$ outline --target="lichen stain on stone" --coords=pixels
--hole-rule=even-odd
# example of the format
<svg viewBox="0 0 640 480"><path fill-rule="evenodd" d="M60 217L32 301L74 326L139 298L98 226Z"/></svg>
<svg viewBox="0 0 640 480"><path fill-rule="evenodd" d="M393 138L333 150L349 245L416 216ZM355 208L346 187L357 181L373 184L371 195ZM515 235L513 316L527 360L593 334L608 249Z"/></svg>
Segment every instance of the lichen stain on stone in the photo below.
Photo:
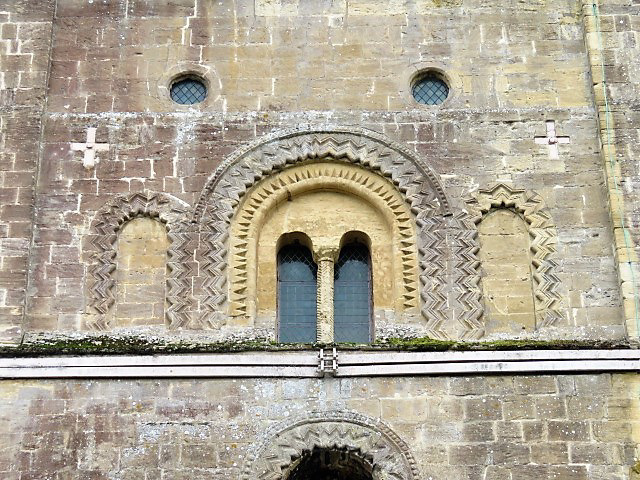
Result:
<svg viewBox="0 0 640 480"><path fill-rule="evenodd" d="M37 381L11 380L2 381L0 385L0 398L7 399L14 399L19 397L26 398L27 396L32 398L41 396L45 393L48 398L54 391L56 387L52 384L47 384Z"/></svg>

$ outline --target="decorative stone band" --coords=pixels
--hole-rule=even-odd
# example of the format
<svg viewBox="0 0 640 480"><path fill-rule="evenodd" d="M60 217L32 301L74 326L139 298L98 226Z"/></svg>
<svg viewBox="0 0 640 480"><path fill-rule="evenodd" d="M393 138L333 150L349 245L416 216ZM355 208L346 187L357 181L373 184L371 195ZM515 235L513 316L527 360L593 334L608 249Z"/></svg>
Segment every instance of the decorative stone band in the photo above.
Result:
<svg viewBox="0 0 640 480"><path fill-rule="evenodd" d="M438 177L429 166L408 149L375 132L360 128L338 127L288 130L269 135L232 155L210 177L195 208L192 221L207 229L202 236L202 281L204 294L200 301L200 318L219 317L227 301L226 269L228 253L227 241L229 225L242 196L256 183L273 172L284 168L288 165L323 158L359 164L390 178L404 196L416 218L418 227L421 280L422 313L427 322L427 333L440 339L446 336L439 328L446 318L444 311L446 300L442 271L445 263L442 257L446 235L440 221L434 219L450 215L450 204Z"/></svg>
<svg viewBox="0 0 640 480"><path fill-rule="evenodd" d="M314 378L323 376L318 367L318 352L309 350L302 352L240 353L228 354L158 355L123 356L119 355L72 357L0 358L0 378L225 378L229 377L250 378L270 377L275 378ZM338 352L339 363L334 376L339 377L405 376L466 374L470 375L493 374L553 374L561 372L581 373L592 372L631 372L640 371L640 350L624 349L607 350L539 350L440 352Z"/></svg>
<svg viewBox="0 0 640 480"><path fill-rule="evenodd" d="M311 451L315 448L338 449L347 449L374 466L374 480L417 480L421 478L417 464L407 444L384 422L354 412L342 411L318 411L290 419L271 427L250 450L239 480L281 480L286 469L307 451Z"/></svg>
<svg viewBox="0 0 640 480"><path fill-rule="evenodd" d="M117 235L125 223L137 217L148 217L157 218L166 225L169 239L171 243L168 252L168 267L171 273L167 287L168 315L170 323L179 323L186 302L190 294L190 290L184 281L189 267L185 259L185 244L188 240L188 235L176 232L184 229L177 226L186 216L189 206L176 198L166 194L150 192L140 192L126 195L118 195L96 212L91 227L88 247L84 250L92 255L92 260L89 270L89 287L93 317L88 323L91 328L102 330L109 328L109 312L115 301L115 282L114 273L116 266L116 245Z"/></svg>
<svg viewBox="0 0 640 480"><path fill-rule="evenodd" d="M496 208L509 208L520 214L526 223L531 239L530 249L532 257L532 268L534 283L534 300L536 320L536 328L554 325L559 320L563 318L560 308L562 296L557 292L560 282L555 273L557 265L552 258L556 251L557 236L554 224L541 196L534 192L519 189L500 183L488 189L482 189L466 201L470 216L466 219L460 217L461 231L470 232L465 235L465 243L460 245L460 257L466 257L465 265L469 286L469 301L479 303L480 296L477 248L470 248L471 241L477 244L477 225L487 213ZM483 330L483 325L476 321L472 321L466 326L472 330ZM475 275L468 270L475 269Z"/></svg>

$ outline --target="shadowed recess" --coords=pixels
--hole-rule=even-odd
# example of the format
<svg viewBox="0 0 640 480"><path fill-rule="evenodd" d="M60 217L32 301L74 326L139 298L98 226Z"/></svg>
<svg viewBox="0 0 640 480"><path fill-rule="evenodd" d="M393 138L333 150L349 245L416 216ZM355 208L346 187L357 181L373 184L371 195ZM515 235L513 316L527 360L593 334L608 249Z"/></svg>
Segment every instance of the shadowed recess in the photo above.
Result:
<svg viewBox="0 0 640 480"><path fill-rule="evenodd" d="M345 449L328 449L315 447L312 451L306 451L297 461L286 480L373 480L373 466L353 452Z"/></svg>

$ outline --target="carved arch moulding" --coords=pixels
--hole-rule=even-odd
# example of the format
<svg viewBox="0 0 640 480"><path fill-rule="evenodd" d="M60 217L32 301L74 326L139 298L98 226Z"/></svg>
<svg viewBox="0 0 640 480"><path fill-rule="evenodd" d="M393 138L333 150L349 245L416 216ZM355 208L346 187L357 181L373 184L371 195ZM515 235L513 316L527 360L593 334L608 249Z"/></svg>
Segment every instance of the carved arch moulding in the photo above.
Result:
<svg viewBox="0 0 640 480"><path fill-rule="evenodd" d="M194 209L192 223L201 225L200 252L203 295L199 298L197 315L201 324L222 324L228 301L227 266L229 253L229 227L243 196L250 188L273 172L281 171L290 166L320 159L356 164L389 179L402 195L415 218L418 242L421 313L426 322L425 333L436 338L447 337L442 328L446 320L447 288L445 280L448 218L451 214L450 203L436 173L412 151L376 132L360 128L337 127L328 129L296 129L273 133L232 154L209 178Z"/></svg>
<svg viewBox="0 0 640 480"><path fill-rule="evenodd" d="M450 338L450 319L463 325L463 338L477 338L483 335L481 295L479 287L477 231L476 224L488 209L501 205L511 205L524 216L532 233L535 269L537 314L542 316L541 325L552 324L558 317L559 296L555 291L558 281L553 272L555 264L549 257L555 250L555 234L550 219L537 195L503 186L481 192L465 204L472 214L458 208L453 210L437 175L415 153L375 132L357 128L289 130L268 135L233 154L211 175L194 209L171 195L152 192L143 192L117 196L96 213L85 250L92 258L88 273L88 286L91 296L89 326L96 329L110 328L110 311L115 301L116 242L118 233L126 222L138 216L154 217L165 225L170 243L167 260L169 273L166 282L167 320L170 328L219 327L226 322L229 290L228 275L230 226L244 195L262 180L296 166L330 162L340 170L340 165L362 168L388 182L406 204L416 230L419 310L424 321L416 333L437 338Z"/></svg>
<svg viewBox="0 0 640 480"><path fill-rule="evenodd" d="M166 226L170 246L167 255L167 266L170 272L167 281L166 297L168 306L167 317L171 325L184 322L190 290L188 280L189 250L184 246L189 240L185 221L190 207L187 204L170 195L153 192L140 192L117 196L107 203L96 213L92 222L87 249L91 256L91 262L88 271L91 300L90 309L94 314L89 322L91 328L102 330L109 328L109 313L115 302L115 276L118 233L128 221L138 217L156 218Z"/></svg>
<svg viewBox="0 0 640 480"><path fill-rule="evenodd" d="M262 441L253 446L248 455L239 480L283 480L283 475L287 468L305 452L312 451L314 447L332 449L344 449L355 452L373 466L375 480L417 480L421 478L418 466L407 444L385 423L354 412L332 411L321 411L294 418L276 425L268 430L263 436Z"/></svg>
<svg viewBox="0 0 640 480"><path fill-rule="evenodd" d="M477 241L477 227L484 216L493 210L503 208L508 208L520 215L525 221L530 238L531 266L534 285L534 300L536 323L536 328L551 326L563 318L560 308L562 296L558 293L560 281L556 274L557 264L553 258L556 251L557 237L555 226L542 198L538 193L526 190L518 189L503 183L499 183L488 189L481 189L465 201L469 212L469 219L465 222L467 231L471 228L473 238ZM479 298L479 262L475 256L475 262L468 265L475 265L475 279L471 282L476 288L476 294Z"/></svg>
<svg viewBox="0 0 640 480"><path fill-rule="evenodd" d="M257 245L262 244L261 235L265 219L278 205L299 194L321 189L343 192L362 198L382 214L391 229L391 238L385 237L384 242L392 246L392 258L387 258L394 267L387 267L398 289L390 288L402 302L402 309L412 309L418 306L417 254L414 219L402 196L389 181L375 173L355 165L322 161L315 163L292 166L259 182L243 199L234 216L231 229L233 239L230 243L230 292L232 312L247 315L248 298L256 297L256 273L248 271L248 265L257 265ZM327 224L323 229L325 234L333 229ZM355 222L352 216L349 222ZM377 256L384 256L380 251Z"/></svg>

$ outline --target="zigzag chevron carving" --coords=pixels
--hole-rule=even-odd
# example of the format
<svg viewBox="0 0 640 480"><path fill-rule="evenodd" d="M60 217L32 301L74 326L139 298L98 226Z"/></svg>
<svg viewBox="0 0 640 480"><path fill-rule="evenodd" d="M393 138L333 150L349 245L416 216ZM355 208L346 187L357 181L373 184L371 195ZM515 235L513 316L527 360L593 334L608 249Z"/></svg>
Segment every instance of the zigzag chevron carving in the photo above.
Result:
<svg viewBox="0 0 640 480"><path fill-rule="evenodd" d="M469 212L456 210L452 216L449 203L435 175L409 151L376 133L360 129L340 128L335 130L296 130L272 135L239 151L220 166L209 180L188 222L189 207L173 197L161 193L145 192L117 196L96 213L88 243L93 258L88 273L94 315L90 327L97 329L109 329L109 313L115 301L116 242L118 232L127 221L137 216L158 217L167 227L170 244L167 263L169 274L166 284L167 316L170 326L175 328L199 325L204 328L218 328L226 318L227 278L225 267L229 262L229 231L231 220L237 214L241 232L234 244L242 254L249 246L250 213L277 191L293 183L323 176L349 181L366 188L394 213L399 233L404 301L406 306L420 297L422 315L426 322L426 334L436 338L445 338L449 311L461 327L463 338L476 339L484 335L478 258L477 225L483 215L496 208L511 208L524 217L530 232L537 328L552 325L562 318L558 278L555 273L556 232L550 216L538 194L501 184L482 190L465 202ZM360 165L388 179L404 197L412 215L386 189L371 181L371 176L354 174L352 169L343 169L344 163ZM255 198L247 199L245 212L235 212L243 196L255 184L275 171L281 171L277 183L268 181L255 190ZM416 225L419 278L418 291L412 280L416 248L412 235L414 220ZM192 288L200 280L204 295L192 306ZM330 171L312 165L317 158L328 158L333 162ZM246 263L237 262L237 278L247 282ZM307 162L310 167L292 174L286 172L288 166ZM246 289L241 285L234 285L232 290L241 304Z"/></svg>
<svg viewBox="0 0 640 480"><path fill-rule="evenodd" d="M309 415L295 418L271 428L264 437L263 442L254 446L250 451L240 477L241 480L282 480L283 474L290 465L306 451L312 451L313 447L347 449L375 468L380 474L380 478L395 480L417 480L421 478L417 464L407 444L384 423L354 412L338 412L313 412Z"/></svg>
<svg viewBox="0 0 640 480"><path fill-rule="evenodd" d="M564 316L560 312L561 295L557 292L560 282L555 273L557 265L552 258L556 251L557 236L553 222L541 196L534 192L517 189L505 184L499 183L489 189L480 190L466 202L470 212L470 218L464 221L468 228L473 227L474 231L473 238L477 238L477 225L485 214L495 208L510 208L522 215L527 225L531 241L530 248L532 255L532 259L534 286L534 300L537 328L553 325ZM478 262L474 252L466 246L466 255L470 260L467 264L467 270L472 263L471 258L476 262L476 275L470 285L479 291L478 282L475 278L480 278L477 269ZM469 324L469 328L473 328L475 324Z"/></svg>
<svg viewBox="0 0 640 480"><path fill-rule="evenodd" d="M176 233L178 224L186 215L187 207L175 198L165 194L150 192L140 192L115 197L97 212L92 223L90 241L93 251L93 261L89 269L90 285L89 289L92 294L91 308L98 313L97 319L90 324L92 328L103 330L109 327L108 313L115 301L115 280L113 274L116 267L116 242L118 233L126 222L138 216L156 217L166 225L170 242L167 265L170 273L167 283L168 318L171 324L180 325L186 323L187 313L187 302L190 292L190 286L186 270L188 263L184 261L189 249L184 247L189 240L187 234Z"/></svg>
<svg viewBox="0 0 640 480"><path fill-rule="evenodd" d="M371 199L377 198L388 210L394 218L394 228L398 233L402 288L401 292L404 308L411 308L417 305L417 293L416 268L417 264L414 220L407 206L395 190L394 186L378 175L367 170L342 163L330 163L325 162L292 169L286 169L281 173L265 179L250 192L234 216L234 236L232 244L233 270L231 278L232 284L230 290L232 305L232 311L239 315L247 315L247 296L252 289L248 282L248 261L249 251L255 247L257 236L256 228L266 209L277 201L278 195L283 195L291 186L304 184L306 190L310 185L339 187L340 183L349 184L350 188L365 187L359 191Z"/></svg>
<svg viewBox="0 0 640 480"><path fill-rule="evenodd" d="M228 255L226 243L229 225L240 199L251 186L274 171L284 169L288 165L326 157L339 161L360 164L389 178L405 196L419 227L419 248L421 275L420 295L425 305L422 311L429 325L430 334L439 337L445 336L440 330L445 314L441 311L446 302L441 277L431 276L444 266L442 258L446 234L437 221L426 221L432 217L447 215L450 211L449 202L437 177L427 165L406 148L374 132L357 128L337 128L329 130L294 130L273 134L239 151L226 160L209 179L194 210L193 223L205 223L207 228L202 255L204 277L203 288L205 295L201 302L200 317L204 320L218 316L227 300L225 267Z"/></svg>

